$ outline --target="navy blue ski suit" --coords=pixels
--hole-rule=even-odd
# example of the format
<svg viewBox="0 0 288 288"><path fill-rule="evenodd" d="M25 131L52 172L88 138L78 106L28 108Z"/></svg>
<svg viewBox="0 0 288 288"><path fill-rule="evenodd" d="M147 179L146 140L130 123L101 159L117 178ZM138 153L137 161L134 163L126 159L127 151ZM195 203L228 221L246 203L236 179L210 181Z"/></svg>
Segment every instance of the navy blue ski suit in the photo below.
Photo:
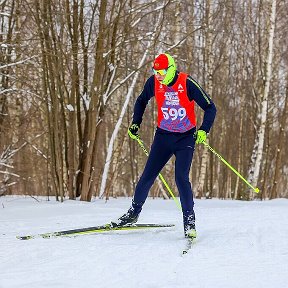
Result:
<svg viewBox="0 0 288 288"><path fill-rule="evenodd" d="M183 133L167 131L157 127L154 139L148 159L142 175L136 187L132 203L133 207L139 214L148 195L150 189L156 178L162 169L171 157L175 155L176 159L175 164L175 179L177 187L179 191L180 198L183 214L187 216L194 212L193 209L194 205L192 189L189 179L189 173L192 161L195 144L195 139L194 134L196 131L196 127ZM191 76L186 79L187 95L190 101L195 101L204 111L204 115L202 123L199 129L203 130L208 134L213 124L216 114L216 109L215 105L209 96ZM134 107L133 124L140 126L145 109L150 99L155 96L155 77L151 76L146 82L143 90L137 99ZM176 83L179 72L177 71L174 80L167 86L171 86Z"/></svg>

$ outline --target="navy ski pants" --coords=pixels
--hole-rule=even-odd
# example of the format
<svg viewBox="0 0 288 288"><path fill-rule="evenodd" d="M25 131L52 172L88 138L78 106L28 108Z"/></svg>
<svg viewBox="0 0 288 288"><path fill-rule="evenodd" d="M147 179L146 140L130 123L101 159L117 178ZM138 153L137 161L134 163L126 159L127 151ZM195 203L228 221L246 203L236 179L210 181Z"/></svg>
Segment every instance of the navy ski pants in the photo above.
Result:
<svg viewBox="0 0 288 288"><path fill-rule="evenodd" d="M132 204L139 213L148 195L150 189L159 173L171 157L174 155L176 159L175 164L175 180L179 192L183 215L190 215L193 211L194 203L192 190L189 178L189 173L192 161L195 144L195 137L194 139L195 128L192 129L184 133L168 133L158 128L156 131L154 139L148 159L142 175L138 183L137 184Z"/></svg>

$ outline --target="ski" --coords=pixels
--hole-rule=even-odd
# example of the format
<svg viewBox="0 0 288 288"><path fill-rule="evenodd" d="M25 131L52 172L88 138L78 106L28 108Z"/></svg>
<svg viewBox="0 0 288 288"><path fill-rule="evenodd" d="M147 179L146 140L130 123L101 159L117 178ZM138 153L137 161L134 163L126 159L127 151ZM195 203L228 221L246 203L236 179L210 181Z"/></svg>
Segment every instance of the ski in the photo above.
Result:
<svg viewBox="0 0 288 288"><path fill-rule="evenodd" d="M188 253L191 249L196 240L196 238L189 238L188 240L187 238L186 246L182 251L182 255L184 255Z"/></svg>
<svg viewBox="0 0 288 288"><path fill-rule="evenodd" d="M166 228L176 226L173 224L134 224L130 226L114 226L113 227L111 223L107 224L93 227L89 227L76 229L59 231L40 234L30 235L20 236L16 236L17 239L22 240L28 240L38 238L52 238L64 236L75 236L89 234L118 231L127 231L134 230L162 228Z"/></svg>

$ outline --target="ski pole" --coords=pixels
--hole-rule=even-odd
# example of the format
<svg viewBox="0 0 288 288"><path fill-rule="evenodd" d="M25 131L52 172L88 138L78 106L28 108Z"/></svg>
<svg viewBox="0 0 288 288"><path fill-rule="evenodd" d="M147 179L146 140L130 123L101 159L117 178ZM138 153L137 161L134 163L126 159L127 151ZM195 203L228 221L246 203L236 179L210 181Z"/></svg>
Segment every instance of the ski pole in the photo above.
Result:
<svg viewBox="0 0 288 288"><path fill-rule="evenodd" d="M218 153L207 143L204 140L203 144L214 154L229 168L241 179L251 188L252 188L255 193L259 193L259 188L256 187L256 188L251 185L234 167L230 164Z"/></svg>
<svg viewBox="0 0 288 288"><path fill-rule="evenodd" d="M164 178L161 173L159 173L159 177L162 182L175 202L177 206L180 210L181 211L182 211L180 203L178 202L174 194L168 184ZM139 138L141 137L137 137L136 139L139 145L142 149L146 155L147 157L149 154L149 153L145 147L143 141Z"/></svg>

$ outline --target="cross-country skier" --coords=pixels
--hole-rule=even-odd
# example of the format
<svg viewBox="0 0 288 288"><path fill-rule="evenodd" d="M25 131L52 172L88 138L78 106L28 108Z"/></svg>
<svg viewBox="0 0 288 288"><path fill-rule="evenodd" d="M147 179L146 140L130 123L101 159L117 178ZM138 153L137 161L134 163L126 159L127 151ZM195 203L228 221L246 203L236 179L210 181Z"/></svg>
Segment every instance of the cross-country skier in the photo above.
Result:
<svg viewBox="0 0 288 288"><path fill-rule="evenodd" d="M131 206L128 211L111 225L130 225L137 222L138 218L151 187L161 170L173 154L176 158L175 165L175 178L180 197L183 215L184 231L185 237L190 238L196 238L194 205L192 189L189 180L189 173L195 145L205 141L216 116L216 107L209 96L193 78L185 73L177 71L175 62L172 56L168 54L161 54L154 59L153 68L153 75L146 82L143 90L137 99L134 108L133 120L131 125L128 130L128 135L133 139L137 138L143 115L147 104L150 99L155 96L158 108L158 123L154 139L148 159L142 175L136 187ZM204 111L204 115L202 124L198 130L196 130L196 118L194 107L195 101Z"/></svg>

